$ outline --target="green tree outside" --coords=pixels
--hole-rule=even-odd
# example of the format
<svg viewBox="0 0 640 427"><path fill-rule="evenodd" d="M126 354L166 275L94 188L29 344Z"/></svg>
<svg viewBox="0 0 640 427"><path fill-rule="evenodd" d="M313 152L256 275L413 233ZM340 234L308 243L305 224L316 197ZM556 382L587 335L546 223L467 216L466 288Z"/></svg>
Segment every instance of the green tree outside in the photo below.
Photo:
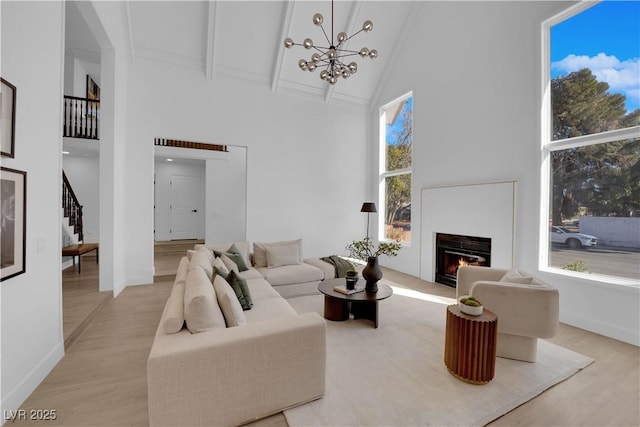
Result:
<svg viewBox="0 0 640 427"><path fill-rule="evenodd" d="M640 140L634 139L555 151L551 153L552 181L552 197L551 218L554 224L562 224L563 220L575 217L579 208L585 207L590 214L600 216L636 216L640 210ZM582 69L565 76L553 79L551 83L551 96L553 116L553 141L640 125L640 108L626 115L625 95L606 93L610 86L605 82L598 82L589 69Z"/></svg>

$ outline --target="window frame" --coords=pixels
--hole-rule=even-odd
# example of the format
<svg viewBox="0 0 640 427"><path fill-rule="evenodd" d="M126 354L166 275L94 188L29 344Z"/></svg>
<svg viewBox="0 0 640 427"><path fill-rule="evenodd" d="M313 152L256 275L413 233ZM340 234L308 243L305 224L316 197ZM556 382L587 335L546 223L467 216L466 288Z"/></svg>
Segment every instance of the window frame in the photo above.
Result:
<svg viewBox="0 0 640 427"><path fill-rule="evenodd" d="M385 232L386 212L386 178L403 175L410 175L411 189L411 205L413 205L413 177L412 173L413 163L413 144L411 148L411 168L396 169L392 171L387 171L386 166L386 113L390 106L414 97L413 90L411 90L383 105L379 109L379 156L378 177L379 181L378 190L378 206L380 206L379 212L383 214L378 215L378 240L384 242L390 241L387 237ZM401 241L402 246L410 246L413 242L413 234L410 242ZM414 223L412 214L411 226L413 230ZM413 117L412 119L412 134L413 132Z"/></svg>
<svg viewBox="0 0 640 427"><path fill-rule="evenodd" d="M550 183L551 163L551 152L574 148L613 142L627 139L640 138L640 126L609 131L559 140L553 140L553 114L551 103L551 33L552 27L600 3L600 1L589 1L576 4L541 23L541 89L540 146L540 186L539 263L538 267L540 271L553 274L591 280L608 285L613 284L640 287L640 280L631 279L603 274L574 272L549 265L549 209L551 205Z"/></svg>

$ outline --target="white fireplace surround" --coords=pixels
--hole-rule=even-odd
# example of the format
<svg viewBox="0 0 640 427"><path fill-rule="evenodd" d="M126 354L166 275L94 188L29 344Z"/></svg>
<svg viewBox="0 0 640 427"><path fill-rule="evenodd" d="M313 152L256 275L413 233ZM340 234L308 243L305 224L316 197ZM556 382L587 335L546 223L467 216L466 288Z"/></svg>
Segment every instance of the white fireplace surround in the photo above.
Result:
<svg viewBox="0 0 640 427"><path fill-rule="evenodd" d="M508 268L513 267L514 253L515 199L516 181L497 182L425 188L421 190L421 246L420 277L424 280L435 282L435 257L436 233L443 233L491 238L491 267Z"/></svg>

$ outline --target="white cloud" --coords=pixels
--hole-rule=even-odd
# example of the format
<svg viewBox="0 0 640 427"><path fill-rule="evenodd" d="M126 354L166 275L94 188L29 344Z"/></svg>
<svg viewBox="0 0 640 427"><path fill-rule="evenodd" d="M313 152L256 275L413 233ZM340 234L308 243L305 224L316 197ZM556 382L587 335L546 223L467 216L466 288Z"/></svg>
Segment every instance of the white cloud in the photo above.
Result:
<svg viewBox="0 0 640 427"><path fill-rule="evenodd" d="M616 56L600 53L595 56L577 55L571 54L559 61L551 63L552 69L560 72L567 73L579 70L583 68L589 68L597 79L599 81L604 81L608 83L611 91L624 93L629 99L640 100L640 60L639 58L620 61Z"/></svg>

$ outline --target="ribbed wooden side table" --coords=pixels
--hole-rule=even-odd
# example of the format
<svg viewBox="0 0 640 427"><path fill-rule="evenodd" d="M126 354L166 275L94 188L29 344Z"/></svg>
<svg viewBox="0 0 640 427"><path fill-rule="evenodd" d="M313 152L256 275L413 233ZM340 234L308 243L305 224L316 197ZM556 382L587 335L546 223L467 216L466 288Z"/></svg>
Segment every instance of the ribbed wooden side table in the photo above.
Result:
<svg viewBox="0 0 640 427"><path fill-rule="evenodd" d="M481 316L472 316L462 313L457 305L451 305L447 307L446 322L446 329L444 362L450 373L460 380L474 384L485 384L493 379L495 372L495 366L497 335L497 316L486 308Z"/></svg>

